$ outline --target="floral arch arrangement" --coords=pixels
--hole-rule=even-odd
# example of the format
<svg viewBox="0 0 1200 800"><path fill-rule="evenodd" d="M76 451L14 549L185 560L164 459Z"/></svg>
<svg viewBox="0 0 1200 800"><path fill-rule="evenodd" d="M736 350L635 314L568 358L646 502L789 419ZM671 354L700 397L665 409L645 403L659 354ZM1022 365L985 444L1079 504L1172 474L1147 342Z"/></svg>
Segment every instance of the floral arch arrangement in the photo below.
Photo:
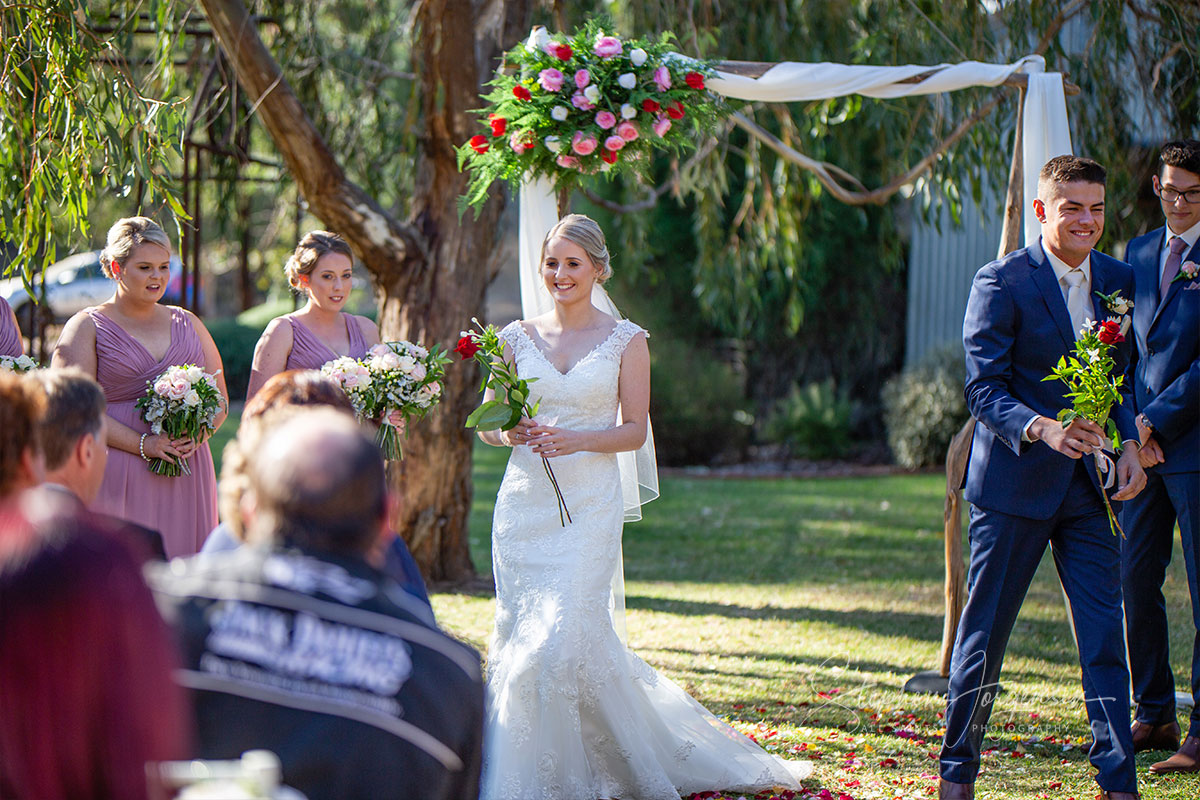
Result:
<svg viewBox="0 0 1200 800"><path fill-rule="evenodd" d="M591 20L571 35L552 35L539 25L526 41L510 50L484 98L485 133L477 134L458 149L459 167L468 166L473 176L462 202L463 207L482 203L491 184L501 178L516 187L528 176L549 178L562 188L577 185L586 174L631 172L646 175L654 151L678 152L694 147L725 113L721 99L705 89L705 80L715 73L710 64L673 53L671 34L664 34L658 41L622 39L612 34L601 21Z"/></svg>

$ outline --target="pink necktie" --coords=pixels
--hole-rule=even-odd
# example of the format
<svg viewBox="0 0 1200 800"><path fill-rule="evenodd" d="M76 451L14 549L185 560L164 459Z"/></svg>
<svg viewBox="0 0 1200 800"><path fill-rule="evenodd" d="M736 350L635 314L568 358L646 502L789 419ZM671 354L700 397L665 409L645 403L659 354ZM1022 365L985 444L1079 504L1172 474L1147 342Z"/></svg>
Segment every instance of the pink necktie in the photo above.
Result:
<svg viewBox="0 0 1200 800"><path fill-rule="evenodd" d="M1169 252L1165 262L1160 287L1160 301L1166 297L1170 285L1179 273L1182 260L1183 253L1187 246L1185 241L1180 236L1174 236L1169 243Z"/></svg>

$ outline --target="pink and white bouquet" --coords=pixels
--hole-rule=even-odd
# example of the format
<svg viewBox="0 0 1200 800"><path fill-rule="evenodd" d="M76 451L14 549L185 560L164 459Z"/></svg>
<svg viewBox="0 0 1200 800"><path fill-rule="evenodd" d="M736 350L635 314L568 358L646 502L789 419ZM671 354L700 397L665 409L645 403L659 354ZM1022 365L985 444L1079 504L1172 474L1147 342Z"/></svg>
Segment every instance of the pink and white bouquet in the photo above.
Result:
<svg viewBox="0 0 1200 800"><path fill-rule="evenodd" d="M39 366L37 362L27 355L23 354L19 356L0 356L0 369L16 373L24 373L38 368Z"/></svg>
<svg viewBox="0 0 1200 800"><path fill-rule="evenodd" d="M173 439L186 438L199 442L216 428L215 419L224 408L224 400L217 386L215 376L194 363L169 367L155 379L147 382L147 393L134 404L141 410L141 418L150 425L150 433L156 435L165 434ZM155 474L171 477L192 473L185 460L155 458L150 459L149 470Z"/></svg>
<svg viewBox="0 0 1200 800"><path fill-rule="evenodd" d="M420 345L401 340L378 344L371 348L365 358L357 361L344 357L325 364L321 371L338 380L347 394L360 420L370 420L379 425L376 440L386 460L397 460L404 458L399 432L393 423L395 414L399 414L406 422L421 418L441 399L446 365L449 361L437 346L431 351Z"/></svg>

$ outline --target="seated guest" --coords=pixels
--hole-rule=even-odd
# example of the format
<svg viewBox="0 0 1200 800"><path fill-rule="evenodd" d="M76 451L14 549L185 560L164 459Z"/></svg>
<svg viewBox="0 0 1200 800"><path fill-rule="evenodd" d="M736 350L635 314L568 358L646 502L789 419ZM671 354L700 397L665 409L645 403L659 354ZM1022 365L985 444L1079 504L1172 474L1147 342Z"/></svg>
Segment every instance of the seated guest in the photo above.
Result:
<svg viewBox="0 0 1200 800"><path fill-rule="evenodd" d="M219 503L222 522L209 536L200 552L207 553L234 549L240 545L243 537L242 500L249 483L244 454L253 452L268 427L260 422L263 416L276 408L305 406L327 406L353 415L353 408L345 393L335 381L314 370L288 370L271 377L245 406L236 439L227 445L224 453L219 490ZM402 538L394 536L387 549L381 569L403 588L426 604L430 606L427 590L418 567Z"/></svg>
<svg viewBox="0 0 1200 800"><path fill-rule="evenodd" d="M59 493L76 512L92 505L103 481L107 459L106 430L106 400L100 385L81 370L74 368L40 370L35 374L45 393L47 405L40 432L45 464L45 489ZM138 550L138 556L166 559L161 535L157 531L106 516L102 519Z"/></svg>
<svg viewBox="0 0 1200 800"><path fill-rule="evenodd" d="M39 424L45 409L45 396L40 386L26 376L0 370L0 514L15 514L15 505L22 492L41 483L44 475L44 462L39 434Z"/></svg>
<svg viewBox="0 0 1200 800"><path fill-rule="evenodd" d="M61 510L41 493L28 491L43 480L39 433L45 398L37 380L0 373L0 797L18 800L98 800L147 798L146 763L184 756L186 730L184 697L170 678L175 659L169 634L156 611L133 554L88 517Z"/></svg>
<svg viewBox="0 0 1200 800"><path fill-rule="evenodd" d="M423 798L476 798L480 784L483 691L478 653L436 630L427 608L372 566L393 536L387 524L388 501L383 462L375 445L348 416L326 409L286 410L287 419L272 427L248 455L247 542L253 546L149 568L161 608L181 636L185 664L177 679L191 691L196 720L196 758L229 759L251 749L270 749L281 758L284 782L313 798Z"/></svg>

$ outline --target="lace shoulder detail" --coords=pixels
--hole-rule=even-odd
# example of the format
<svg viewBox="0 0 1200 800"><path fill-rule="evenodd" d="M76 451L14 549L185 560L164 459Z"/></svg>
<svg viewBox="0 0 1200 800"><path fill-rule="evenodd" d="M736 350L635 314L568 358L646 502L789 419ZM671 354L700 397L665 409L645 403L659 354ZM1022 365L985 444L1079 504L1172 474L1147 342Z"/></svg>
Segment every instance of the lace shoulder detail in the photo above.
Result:
<svg viewBox="0 0 1200 800"><path fill-rule="evenodd" d="M499 331L498 336L508 349L514 359L528 347L533 345L530 338L523 328L520 320L514 320Z"/></svg>
<svg viewBox="0 0 1200 800"><path fill-rule="evenodd" d="M649 337L649 333L643 328L629 320L623 319L618 321L616 327L606 340L597 347L596 354L601 357L613 360L620 361L630 341L637 335L641 333Z"/></svg>

